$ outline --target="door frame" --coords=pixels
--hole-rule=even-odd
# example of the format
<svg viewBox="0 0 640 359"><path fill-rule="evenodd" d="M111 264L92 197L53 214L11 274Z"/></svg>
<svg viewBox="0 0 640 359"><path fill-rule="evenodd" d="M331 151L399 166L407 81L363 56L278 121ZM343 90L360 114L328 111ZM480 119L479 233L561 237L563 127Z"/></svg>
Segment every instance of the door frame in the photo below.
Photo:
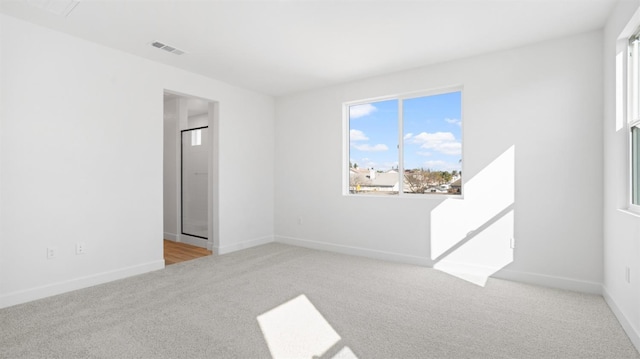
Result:
<svg viewBox="0 0 640 359"><path fill-rule="evenodd" d="M176 241L194 245L212 250L219 247L219 125L219 102L214 100L166 89L165 88L163 93L170 94L179 97L177 109L177 115L175 131L176 181ZM187 121L188 115L188 109L186 103L189 98L194 98L208 102L207 121L207 127L208 135L210 140L208 146L208 214L207 218L208 230L208 239L199 238L182 233L182 215L181 211L182 203L182 158L181 134L183 130L189 130Z"/></svg>

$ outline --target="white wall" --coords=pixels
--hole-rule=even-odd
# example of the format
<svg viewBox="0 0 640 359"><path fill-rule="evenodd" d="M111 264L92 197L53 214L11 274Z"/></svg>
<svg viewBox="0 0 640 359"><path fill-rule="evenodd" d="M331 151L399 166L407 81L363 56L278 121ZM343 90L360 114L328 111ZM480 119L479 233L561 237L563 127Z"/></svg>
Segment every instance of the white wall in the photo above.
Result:
<svg viewBox="0 0 640 359"><path fill-rule="evenodd" d="M220 254L273 240L273 232L280 241L363 255L432 265L434 214L468 227L475 223L441 210L470 203L469 196L457 202L428 199L360 198L342 196L342 102L453 85L464 85L464 172L466 181L477 181L507 157L514 185L512 218L516 246L512 261L496 275L537 283L591 291L603 281L602 254L603 181L601 121L602 105L602 35L596 32L280 98L274 119L274 99L194 74L152 62L8 17L0 14L0 101L0 307L162 267L163 90L220 101L219 218ZM638 287L625 288L617 276L623 260L637 272L639 221L614 211L617 195L607 194L606 286L629 320L638 326ZM621 166L608 158L619 148L610 144L612 133L606 136L607 181L614 181ZM47 261L44 250L50 245L58 248L58 258ZM74 247L77 241L86 242L87 254L76 257ZM490 200L483 199L475 213L491 208Z"/></svg>
<svg viewBox="0 0 640 359"><path fill-rule="evenodd" d="M3 206L1 205L4 201L2 188L4 187L4 173L2 163L2 158L4 158L4 143L2 134L4 127L4 119L6 116L4 94L4 75L5 69L3 64L4 60L4 53L2 39L2 35L3 27L2 22L3 18L0 17L0 235L1 235L4 221L3 216ZM7 269L1 254L5 252L5 246L1 237L0 238L0 296L3 293L4 283L2 279L3 275L2 275ZM2 303L0 303L0 308L2 307Z"/></svg>
<svg viewBox="0 0 640 359"><path fill-rule="evenodd" d="M219 252L222 253L273 240L274 100L270 97L227 85L214 80L146 60L0 14L2 97L0 146L0 214L0 307L163 267L162 241L163 225L163 90L168 90L219 101L219 153ZM75 242L85 242L87 254L75 256ZM48 246L57 247L58 258L47 260L45 253Z"/></svg>
<svg viewBox="0 0 640 359"><path fill-rule="evenodd" d="M617 86L616 79L617 62L621 62L624 55L619 51L626 46L624 40L617 46L617 39L626 37L640 25L640 0L620 2L610 16L604 31L604 91L605 106L603 130L604 136L604 296L637 348L640 348L640 217L624 211L628 201L628 161L627 132L624 115L617 110L617 98L624 95ZM630 284L625 279L625 268L631 268ZM635 19L629 28L624 32L635 12Z"/></svg>
<svg viewBox="0 0 640 359"><path fill-rule="evenodd" d="M435 224L450 220L452 229L464 228L465 233L491 221L492 215L498 215L496 223L507 221L500 231L502 247L508 246L509 231L516 235L515 251L506 250L501 259L499 276L552 286L598 292L603 277L602 258L602 34L597 31L497 53L456 61L279 98L276 107L276 203L275 232L277 241L380 258L433 265ZM417 199L351 197L342 195L342 102L444 87L464 85L464 170L467 194L465 200ZM477 185L498 178L490 173L497 173L507 190L494 195ZM481 266L489 257L476 257L470 252L459 258L472 260L472 266ZM482 256L482 243L475 238L467 247ZM513 212L502 215L494 199L508 210L511 201ZM476 183L473 196L467 187ZM516 186L509 192L509 182ZM482 241L491 240L486 234Z"/></svg>
<svg viewBox="0 0 640 359"><path fill-rule="evenodd" d="M177 124L177 118L176 99L170 99L164 103L164 132L163 161L163 209L164 214L163 219L164 233L163 237L170 240L177 241L177 193L178 189L177 180L177 157L176 153L177 142L176 138Z"/></svg>

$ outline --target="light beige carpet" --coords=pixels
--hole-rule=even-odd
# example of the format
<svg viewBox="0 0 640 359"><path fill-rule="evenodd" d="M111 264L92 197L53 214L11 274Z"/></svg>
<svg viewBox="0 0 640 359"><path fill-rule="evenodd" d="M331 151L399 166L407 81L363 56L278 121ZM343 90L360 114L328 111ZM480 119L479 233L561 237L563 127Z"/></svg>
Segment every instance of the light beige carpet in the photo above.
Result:
<svg viewBox="0 0 640 359"><path fill-rule="evenodd" d="M0 358L267 358L272 356L340 358L640 358L602 297L490 279L485 287L479 287L435 270L277 244L270 244L226 255L207 257L170 266L164 270L0 310Z"/></svg>

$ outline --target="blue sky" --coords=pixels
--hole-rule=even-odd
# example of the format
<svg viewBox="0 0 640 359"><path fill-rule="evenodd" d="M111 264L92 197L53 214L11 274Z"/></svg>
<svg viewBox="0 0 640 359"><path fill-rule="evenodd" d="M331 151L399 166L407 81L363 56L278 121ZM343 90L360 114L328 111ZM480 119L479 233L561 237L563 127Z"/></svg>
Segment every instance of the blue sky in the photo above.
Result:
<svg viewBox="0 0 640 359"><path fill-rule="evenodd" d="M403 116L404 126L402 135L404 140L404 169L422 168L434 170L461 170L461 91L436 95L403 100L404 112ZM389 100L360 105L350 106L349 128L350 132L350 159L352 163L357 163L359 167L366 167L384 171L398 166L398 100Z"/></svg>

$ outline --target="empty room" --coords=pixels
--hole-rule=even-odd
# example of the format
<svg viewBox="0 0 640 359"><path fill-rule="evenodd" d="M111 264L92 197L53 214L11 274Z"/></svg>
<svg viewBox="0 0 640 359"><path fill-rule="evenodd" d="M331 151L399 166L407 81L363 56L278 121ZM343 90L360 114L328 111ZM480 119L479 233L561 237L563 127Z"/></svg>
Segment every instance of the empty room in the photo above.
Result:
<svg viewBox="0 0 640 359"><path fill-rule="evenodd" d="M631 0L217 1L0 0L0 358L640 358L640 0Z"/></svg>

